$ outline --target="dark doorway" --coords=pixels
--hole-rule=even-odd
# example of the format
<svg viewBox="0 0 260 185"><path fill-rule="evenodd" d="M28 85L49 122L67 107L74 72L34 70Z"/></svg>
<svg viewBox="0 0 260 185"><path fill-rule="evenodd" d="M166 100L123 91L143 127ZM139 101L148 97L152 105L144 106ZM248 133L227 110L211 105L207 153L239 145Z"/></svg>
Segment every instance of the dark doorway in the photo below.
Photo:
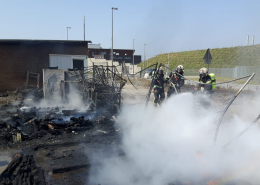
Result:
<svg viewBox="0 0 260 185"><path fill-rule="evenodd" d="M82 67L84 67L84 61L82 60L77 60L73 59L73 69L81 70Z"/></svg>

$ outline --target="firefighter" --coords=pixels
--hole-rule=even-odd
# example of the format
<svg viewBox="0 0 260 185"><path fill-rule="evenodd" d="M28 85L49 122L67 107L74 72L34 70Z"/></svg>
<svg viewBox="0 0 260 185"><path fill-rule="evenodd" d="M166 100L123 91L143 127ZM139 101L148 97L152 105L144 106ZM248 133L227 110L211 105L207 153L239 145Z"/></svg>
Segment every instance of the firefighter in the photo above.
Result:
<svg viewBox="0 0 260 185"><path fill-rule="evenodd" d="M163 101L165 97L164 88L164 83L165 83L168 81L164 79L163 69L162 71L161 67L158 71L158 74L157 72L153 72L154 78L153 90L154 94L154 101L153 101L155 106L157 106L158 103L160 105Z"/></svg>
<svg viewBox="0 0 260 185"><path fill-rule="evenodd" d="M211 96L214 92L216 80L215 79L215 75L212 73L208 74L208 72L207 68L204 67L199 70L199 82L200 82L198 86L194 88L194 92L196 92L196 94L200 94L199 98L200 104L206 108L210 107L211 103L210 101L211 97Z"/></svg>
<svg viewBox="0 0 260 185"><path fill-rule="evenodd" d="M181 88L184 84L184 78L182 77L184 74L184 67L182 65L178 65L178 68L177 66L176 71L170 73L168 80L169 80L169 88L167 93L167 97L169 97L177 91L177 93L180 93L181 91L180 87Z"/></svg>
<svg viewBox="0 0 260 185"><path fill-rule="evenodd" d="M195 90L197 90L201 92L206 93L212 94L214 92L213 90L215 89L215 85L214 84L216 83L215 76L213 73L208 74L208 72L207 68L204 67L199 70L199 80L200 84L198 85L198 89L196 86ZM211 85L204 85L206 84L213 84Z"/></svg>

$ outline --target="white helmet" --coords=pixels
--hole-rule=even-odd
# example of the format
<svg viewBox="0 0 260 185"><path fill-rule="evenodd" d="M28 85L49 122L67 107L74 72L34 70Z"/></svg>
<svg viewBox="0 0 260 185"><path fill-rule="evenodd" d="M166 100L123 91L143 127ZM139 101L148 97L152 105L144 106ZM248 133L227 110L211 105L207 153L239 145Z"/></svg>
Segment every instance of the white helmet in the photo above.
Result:
<svg viewBox="0 0 260 185"><path fill-rule="evenodd" d="M178 65L178 67L176 69L177 72L180 72L184 70L184 67L182 65Z"/></svg>
<svg viewBox="0 0 260 185"><path fill-rule="evenodd" d="M199 72L200 75L205 74L209 73L208 72L207 68L204 67L200 69Z"/></svg>

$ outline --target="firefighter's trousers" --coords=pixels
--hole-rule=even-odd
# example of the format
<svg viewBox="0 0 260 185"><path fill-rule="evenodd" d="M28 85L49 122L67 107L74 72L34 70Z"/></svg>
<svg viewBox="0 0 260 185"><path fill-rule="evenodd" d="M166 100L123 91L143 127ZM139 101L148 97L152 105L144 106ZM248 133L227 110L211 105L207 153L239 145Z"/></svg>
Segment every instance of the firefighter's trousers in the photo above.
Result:
<svg viewBox="0 0 260 185"><path fill-rule="evenodd" d="M154 91L154 105L161 104L165 97L164 88L155 88Z"/></svg>
<svg viewBox="0 0 260 185"><path fill-rule="evenodd" d="M175 88L171 86L170 85L167 93L167 98L169 98L172 94L176 94ZM181 93L180 87L176 87L177 92L180 93Z"/></svg>

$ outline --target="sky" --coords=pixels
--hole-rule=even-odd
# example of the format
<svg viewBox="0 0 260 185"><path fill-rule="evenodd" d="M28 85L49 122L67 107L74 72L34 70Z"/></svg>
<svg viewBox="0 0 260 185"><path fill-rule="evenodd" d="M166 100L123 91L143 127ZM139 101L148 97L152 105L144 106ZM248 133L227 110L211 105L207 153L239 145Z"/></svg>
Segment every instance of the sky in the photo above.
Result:
<svg viewBox="0 0 260 185"><path fill-rule="evenodd" d="M0 0L0 39L14 39L67 40L67 27L71 27L68 31L68 40L84 40L84 26L83 16L86 16L85 25L85 39L90 41L94 44L101 44L101 48L111 48L112 42L112 6L119 9L113 11L113 48L120 49L135 49L135 55L146 55L146 59L162 53L178 52L183 51L219 48L238 46L245 46L247 35L249 35L249 44L252 45L252 36L255 35L254 44L260 44L260 26L259 22L260 16L259 12L260 6L260 0L149 0L62 0Z"/></svg>

